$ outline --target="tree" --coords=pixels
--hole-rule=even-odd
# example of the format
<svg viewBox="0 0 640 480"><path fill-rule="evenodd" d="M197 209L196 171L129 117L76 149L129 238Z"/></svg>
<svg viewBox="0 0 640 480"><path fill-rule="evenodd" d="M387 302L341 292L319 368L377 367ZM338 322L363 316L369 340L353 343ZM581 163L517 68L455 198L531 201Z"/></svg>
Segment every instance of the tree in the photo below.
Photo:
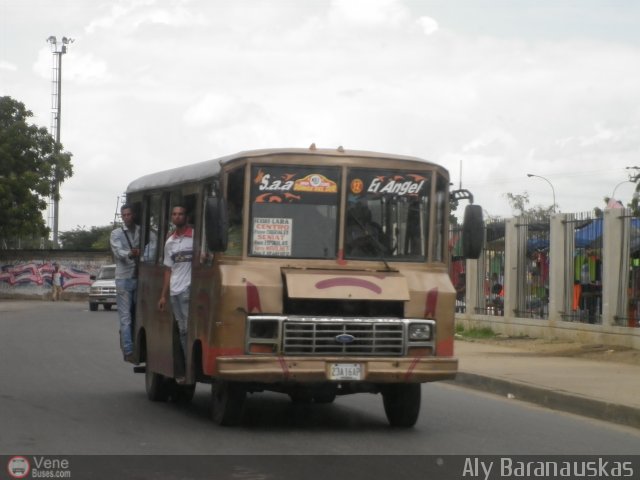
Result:
<svg viewBox="0 0 640 480"><path fill-rule="evenodd" d="M529 207L530 200L528 192L525 191L523 194L506 193L505 196L512 209L515 216L525 216L529 217L531 221L544 222L548 222L551 216L554 212L554 206L546 207L539 205L533 207Z"/></svg>
<svg viewBox="0 0 640 480"><path fill-rule="evenodd" d="M636 184L635 192L633 196L632 200L627 206L631 208L633 216L640 216L640 167L635 166L633 167L627 167L628 170L632 170L636 173L629 173L629 181L630 181Z"/></svg>
<svg viewBox="0 0 640 480"><path fill-rule="evenodd" d="M41 212L47 208L47 199L53 195L56 177L59 183L72 176L71 154L62 150L62 146L43 128L27 122L34 115L24 104L7 96L1 96L0 101L0 240L5 242L25 236L47 236L49 230L46 226Z"/></svg>
<svg viewBox="0 0 640 480"><path fill-rule="evenodd" d="M86 227L77 227L73 230L60 233L60 239L63 249L68 250L109 250L110 246L109 242L110 234L113 229L113 225L107 225L98 227L93 226L90 230L86 230Z"/></svg>

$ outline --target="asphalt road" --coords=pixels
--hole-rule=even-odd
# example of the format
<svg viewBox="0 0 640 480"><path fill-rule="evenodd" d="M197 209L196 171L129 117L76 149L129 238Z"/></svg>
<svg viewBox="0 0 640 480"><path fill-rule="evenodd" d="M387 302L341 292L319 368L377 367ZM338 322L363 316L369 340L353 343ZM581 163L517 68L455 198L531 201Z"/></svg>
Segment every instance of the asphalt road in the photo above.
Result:
<svg viewBox="0 0 640 480"><path fill-rule="evenodd" d="M624 455L640 452L640 431L546 409L448 384L424 384L421 416L415 429L395 430L387 425L380 396L365 394L340 397L331 405L293 405L285 395L262 393L249 396L242 426L231 428L217 426L208 419L209 390L206 385L198 385L193 403L185 406L147 401L143 377L122 361L118 345L116 312L88 312L88 304L73 302L30 302L0 301L0 455L97 455L109 454L182 455L241 454L379 455L388 454L435 455L611 454Z"/></svg>

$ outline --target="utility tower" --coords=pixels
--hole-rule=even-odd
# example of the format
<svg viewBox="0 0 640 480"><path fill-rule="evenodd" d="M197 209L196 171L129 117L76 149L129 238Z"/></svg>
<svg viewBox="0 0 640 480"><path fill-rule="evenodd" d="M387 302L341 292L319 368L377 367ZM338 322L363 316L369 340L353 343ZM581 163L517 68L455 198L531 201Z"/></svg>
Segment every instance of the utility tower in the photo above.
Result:
<svg viewBox="0 0 640 480"><path fill-rule="evenodd" d="M56 146L56 153L59 153L58 148L60 141L61 115L62 70L62 57L67 51L67 46L75 40L63 36L59 43L55 36L51 36L46 40L51 46L53 57L52 80L52 99L51 132L55 136ZM49 224L52 225L53 239L53 248L58 248L59 196L60 181L57 169L52 180L54 188L50 204L50 209Z"/></svg>

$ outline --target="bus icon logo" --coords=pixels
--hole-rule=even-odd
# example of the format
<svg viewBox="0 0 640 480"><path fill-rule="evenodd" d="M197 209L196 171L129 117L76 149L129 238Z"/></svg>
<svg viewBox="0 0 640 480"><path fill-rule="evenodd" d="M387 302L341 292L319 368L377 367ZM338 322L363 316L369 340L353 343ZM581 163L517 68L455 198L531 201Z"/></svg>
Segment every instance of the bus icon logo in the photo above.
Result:
<svg viewBox="0 0 640 480"><path fill-rule="evenodd" d="M9 474L12 478L21 479L27 477L30 471L30 466L29 462L25 457L19 456L15 456L10 458L8 463L7 468Z"/></svg>

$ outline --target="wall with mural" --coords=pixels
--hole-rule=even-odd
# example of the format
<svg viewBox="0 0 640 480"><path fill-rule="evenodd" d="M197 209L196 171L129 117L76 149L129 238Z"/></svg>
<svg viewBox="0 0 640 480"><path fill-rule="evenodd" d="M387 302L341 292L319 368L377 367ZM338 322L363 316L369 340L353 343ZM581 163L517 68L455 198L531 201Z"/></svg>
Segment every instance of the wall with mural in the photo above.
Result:
<svg viewBox="0 0 640 480"><path fill-rule="evenodd" d="M0 298L45 297L51 293L52 278L54 264L58 264L63 277L63 292L66 298L82 297L87 295L92 281L90 277L97 274L102 265L113 263L110 252L84 252L5 250L0 252Z"/></svg>

